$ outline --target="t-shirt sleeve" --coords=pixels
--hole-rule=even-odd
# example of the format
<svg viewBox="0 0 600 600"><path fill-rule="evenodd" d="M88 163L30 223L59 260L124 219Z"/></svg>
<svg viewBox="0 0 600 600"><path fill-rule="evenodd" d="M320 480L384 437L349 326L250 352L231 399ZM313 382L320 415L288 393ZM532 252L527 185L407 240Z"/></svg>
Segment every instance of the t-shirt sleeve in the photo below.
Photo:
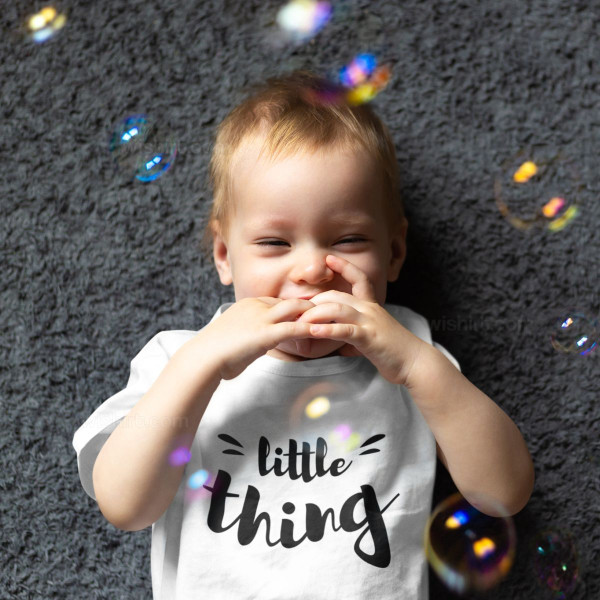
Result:
<svg viewBox="0 0 600 600"><path fill-rule="evenodd" d="M165 343L165 334L174 332L162 332L153 337L134 358L131 362L129 379L125 388L108 399L96 409L74 434L73 445L77 455L78 470L80 479L85 492L95 500L92 478L92 473L96 458L107 439L121 421L138 401L149 389L166 365L172 353Z"/></svg>
<svg viewBox="0 0 600 600"><path fill-rule="evenodd" d="M440 344L436 342L432 342L432 345L437 349L460 371L461 371L460 366L458 362L454 356L444 347Z"/></svg>

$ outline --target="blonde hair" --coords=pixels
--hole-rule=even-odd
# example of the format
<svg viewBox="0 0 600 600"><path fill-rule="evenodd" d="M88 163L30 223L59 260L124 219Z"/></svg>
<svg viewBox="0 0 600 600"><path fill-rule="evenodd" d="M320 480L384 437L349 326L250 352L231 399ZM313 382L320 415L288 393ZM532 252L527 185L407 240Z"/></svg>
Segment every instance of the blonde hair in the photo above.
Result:
<svg viewBox="0 0 600 600"><path fill-rule="evenodd" d="M213 237L216 232L227 235L229 219L233 211L232 184L233 177L232 168L234 155L243 142L262 131L266 132L263 149L270 158L289 156L301 151L315 152L325 147L345 150L364 150L373 158L382 178L386 199L394 214L401 220L404 216L399 190L399 176L394 145L388 130L371 108L366 105L352 106L345 101L344 89L306 70L299 70L283 76L271 78L250 87L250 94L228 114L218 127L209 169L209 177L213 192L213 202L204 229L201 245L208 258L211 254Z"/></svg>

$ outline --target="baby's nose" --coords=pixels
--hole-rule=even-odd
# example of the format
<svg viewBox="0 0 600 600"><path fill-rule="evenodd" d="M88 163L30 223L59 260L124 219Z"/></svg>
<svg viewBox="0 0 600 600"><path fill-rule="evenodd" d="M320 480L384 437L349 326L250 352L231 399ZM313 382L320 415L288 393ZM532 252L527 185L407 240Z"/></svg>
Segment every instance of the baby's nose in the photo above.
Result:
<svg viewBox="0 0 600 600"><path fill-rule="evenodd" d="M295 281L303 281L309 284L314 285L330 281L334 276L334 272L327 266L325 258L328 254L319 252L311 252L305 254L295 265L291 273L291 278Z"/></svg>

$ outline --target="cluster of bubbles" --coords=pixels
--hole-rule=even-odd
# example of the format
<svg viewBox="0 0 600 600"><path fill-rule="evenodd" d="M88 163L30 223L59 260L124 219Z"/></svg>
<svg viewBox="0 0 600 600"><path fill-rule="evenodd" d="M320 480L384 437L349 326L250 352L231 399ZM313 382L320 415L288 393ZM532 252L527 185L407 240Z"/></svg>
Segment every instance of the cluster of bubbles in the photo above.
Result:
<svg viewBox="0 0 600 600"><path fill-rule="evenodd" d="M342 88L333 88L326 90L307 90L307 94L311 100L323 103L330 103L347 102L352 105L359 105L371 101L387 86L391 76L390 66L384 65L378 67L375 55L366 53L362 53L354 57L350 63L339 68L337 80L330 83L341 83ZM310 0L291 0L278 11L276 20L285 39L292 42L301 43L308 41L324 28L334 14L334 10L329 2Z"/></svg>
<svg viewBox="0 0 600 600"><path fill-rule="evenodd" d="M144 114L138 114L125 117L114 128L109 143L109 150L119 171L129 178L134 178L142 182L150 182L161 176L171 168L177 154L177 142L173 135L158 124L158 122Z"/></svg>
<svg viewBox="0 0 600 600"><path fill-rule="evenodd" d="M538 533L533 543L533 563L536 576L538 581L545 589L550 591L555 599L563 600L569 597L577 585L579 575L578 554L571 535L567 533L552 531L543 531Z"/></svg>
<svg viewBox="0 0 600 600"><path fill-rule="evenodd" d="M553 232L561 231L578 215L581 195L584 187L581 183L574 163L557 152L553 152L543 147L535 147L522 150L516 155L508 159L502 166L500 174L496 177L494 186L496 203L500 212L512 226L521 230L528 230L534 228L543 228Z"/></svg>
<svg viewBox="0 0 600 600"><path fill-rule="evenodd" d="M117 123L112 132L108 146L117 171L127 179L148 182L154 181L166 173L173 165L177 152L178 144L174 136L154 119L144 114L127 115ZM332 82L331 90L306 90L312 101L322 102L346 102L356 105L368 102L387 86L390 76L389 66L378 66L375 56L371 54L360 54L339 70L339 81ZM307 42L326 26L334 14L331 2L310 0L292 0L281 7L275 18L282 34L290 41L301 43ZM27 38L39 44L51 38L66 24L66 15L50 5L26 18L22 27Z"/></svg>
<svg viewBox="0 0 600 600"><path fill-rule="evenodd" d="M551 335L551 342L553 347L558 351L564 353L586 355L596 348L600 339L600 330L598 319L594 318L589 318L582 312L577 312L573 311L566 314L557 319Z"/></svg>
<svg viewBox="0 0 600 600"><path fill-rule="evenodd" d="M28 16L25 20L22 28L26 38L36 43L41 43L50 39L59 31L63 28L66 22L66 15L58 11L54 6L48 5L36 13Z"/></svg>
<svg viewBox="0 0 600 600"><path fill-rule="evenodd" d="M185 499L189 502L194 501L209 495L208 491L203 487L211 479L211 475L206 469L198 469L187 477L185 489ZM178 446L169 454L168 461L171 466L176 467L184 465L189 463L191 459L191 450L185 445Z"/></svg>
<svg viewBox="0 0 600 600"><path fill-rule="evenodd" d="M456 493L439 504L432 513L426 527L424 543L426 556L432 568L448 588L458 594L487 591L500 582L507 574L513 565L516 548L516 534L513 521L509 516L491 517L475 509L460 493ZM547 530L536 533L529 545L535 579L556 600L565 600L570 597L577 585L580 571L577 550L571 534L560 531ZM488 500L486 504L493 508L494 514L507 515L500 506Z"/></svg>
<svg viewBox="0 0 600 600"><path fill-rule="evenodd" d="M431 515L426 526L424 543L426 556L431 566L447 587L457 593L462 594L468 591L485 591L497 584L509 571L513 564L516 546L516 534L513 521L509 516L491 517L479 511L466 501L462 494L456 493L445 500L437 506ZM500 514L506 514L501 508L494 504L494 509Z"/></svg>

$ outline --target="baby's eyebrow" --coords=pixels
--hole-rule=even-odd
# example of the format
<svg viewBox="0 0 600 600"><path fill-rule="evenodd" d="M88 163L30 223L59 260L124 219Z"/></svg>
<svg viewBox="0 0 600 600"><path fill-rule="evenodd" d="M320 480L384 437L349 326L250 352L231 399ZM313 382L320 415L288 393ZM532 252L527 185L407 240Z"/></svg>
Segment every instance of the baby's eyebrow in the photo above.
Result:
<svg viewBox="0 0 600 600"><path fill-rule="evenodd" d="M335 227L348 226L362 227L367 226L373 223L374 219L367 215L362 214L360 215L335 215L328 222L328 224ZM249 229L285 229L294 227L295 223L294 219L272 217L264 219L252 221L248 221L247 225Z"/></svg>

